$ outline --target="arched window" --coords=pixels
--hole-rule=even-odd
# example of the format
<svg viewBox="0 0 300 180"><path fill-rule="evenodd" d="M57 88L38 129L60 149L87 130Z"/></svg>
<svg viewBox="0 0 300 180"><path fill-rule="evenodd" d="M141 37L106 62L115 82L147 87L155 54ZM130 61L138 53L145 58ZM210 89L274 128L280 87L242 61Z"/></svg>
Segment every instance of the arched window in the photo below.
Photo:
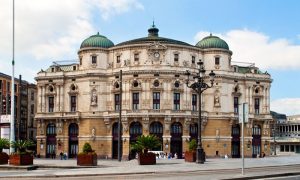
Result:
<svg viewBox="0 0 300 180"><path fill-rule="evenodd" d="M171 134L177 135L175 134L181 135L182 133L182 127L181 123L177 122L175 123L173 123L171 127Z"/></svg>
<svg viewBox="0 0 300 180"><path fill-rule="evenodd" d="M131 122L130 129L130 135L141 135L142 133L142 125L138 122L133 122L132 124Z"/></svg>
<svg viewBox="0 0 300 180"><path fill-rule="evenodd" d="M69 125L69 136L78 136L78 125L74 123L73 123Z"/></svg>
<svg viewBox="0 0 300 180"><path fill-rule="evenodd" d="M56 128L55 124L51 123L49 125L48 123L46 134L49 135L56 135Z"/></svg>
<svg viewBox="0 0 300 180"><path fill-rule="evenodd" d="M163 127L161 123L159 122L153 122L152 124L151 122L150 129L150 134L163 134Z"/></svg>
<svg viewBox="0 0 300 180"><path fill-rule="evenodd" d="M259 125L255 125L252 129L252 135L261 135L261 129Z"/></svg>

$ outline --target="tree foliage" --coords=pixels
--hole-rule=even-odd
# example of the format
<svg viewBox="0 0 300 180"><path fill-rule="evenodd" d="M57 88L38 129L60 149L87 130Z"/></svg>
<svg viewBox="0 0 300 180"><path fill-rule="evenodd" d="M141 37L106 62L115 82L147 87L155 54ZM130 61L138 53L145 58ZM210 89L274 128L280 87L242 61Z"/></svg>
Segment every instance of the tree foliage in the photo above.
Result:
<svg viewBox="0 0 300 180"><path fill-rule="evenodd" d="M147 151L160 146L161 144L160 140L156 137L158 136L153 135L149 135L145 136L143 135L138 137L136 143L131 144L132 150L136 150L138 152L145 152L143 153L147 152Z"/></svg>
<svg viewBox="0 0 300 180"><path fill-rule="evenodd" d="M0 138L0 152L2 152L4 148L5 149L9 149L10 145L10 143L8 139L4 138Z"/></svg>

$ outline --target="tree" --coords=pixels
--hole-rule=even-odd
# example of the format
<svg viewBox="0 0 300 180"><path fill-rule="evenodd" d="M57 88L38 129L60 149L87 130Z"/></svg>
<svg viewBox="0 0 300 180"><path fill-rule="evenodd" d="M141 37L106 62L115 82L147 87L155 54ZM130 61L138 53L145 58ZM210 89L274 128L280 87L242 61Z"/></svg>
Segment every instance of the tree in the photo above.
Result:
<svg viewBox="0 0 300 180"><path fill-rule="evenodd" d="M160 140L154 135L149 135L145 136L143 135L138 137L136 143L133 143L132 145L132 149L135 150L140 153L147 153L149 149L150 150L154 148L159 147L161 144Z"/></svg>
<svg viewBox="0 0 300 180"><path fill-rule="evenodd" d="M2 152L4 148L5 149L9 149L10 145L10 143L8 139L4 138L0 138L0 152Z"/></svg>

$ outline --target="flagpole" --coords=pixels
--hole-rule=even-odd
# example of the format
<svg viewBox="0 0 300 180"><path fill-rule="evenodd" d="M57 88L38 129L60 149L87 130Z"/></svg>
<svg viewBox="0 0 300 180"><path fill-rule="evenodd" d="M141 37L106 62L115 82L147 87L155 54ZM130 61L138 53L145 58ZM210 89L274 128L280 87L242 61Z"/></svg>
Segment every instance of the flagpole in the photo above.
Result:
<svg viewBox="0 0 300 180"><path fill-rule="evenodd" d="M13 37L12 60L12 68L11 85L11 111L10 128L10 142L15 141L15 101L15 92L14 71L14 67L15 61L14 63L15 49L15 1L13 0ZM11 147L10 148L10 154L14 152L15 149Z"/></svg>

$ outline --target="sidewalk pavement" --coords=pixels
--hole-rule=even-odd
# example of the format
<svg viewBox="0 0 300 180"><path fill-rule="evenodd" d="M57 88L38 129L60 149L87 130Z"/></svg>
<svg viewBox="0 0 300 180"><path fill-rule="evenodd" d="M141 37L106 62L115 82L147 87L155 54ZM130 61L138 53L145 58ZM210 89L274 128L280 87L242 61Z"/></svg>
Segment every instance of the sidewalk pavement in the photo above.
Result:
<svg viewBox="0 0 300 180"><path fill-rule="evenodd" d="M201 171L208 172L227 170L235 170L235 176L241 175L242 159L228 159L208 159L204 164L188 163L181 159L157 159L157 165L148 165L140 166L136 160L118 162L117 160L106 160L98 159L98 166L94 167L83 167L77 166L77 162L76 159L61 160L59 159L34 159L34 165L38 166L38 170L28 171L22 171L15 169L8 171L3 169L4 165L0 165L0 178L7 177L45 177L80 176L89 175L87 176L96 175L109 175L140 174L158 173L179 172L194 172ZM245 168L291 165L300 165L300 155L295 155L293 156L270 157L260 158L245 158ZM259 175L262 173L257 173L255 174Z"/></svg>

